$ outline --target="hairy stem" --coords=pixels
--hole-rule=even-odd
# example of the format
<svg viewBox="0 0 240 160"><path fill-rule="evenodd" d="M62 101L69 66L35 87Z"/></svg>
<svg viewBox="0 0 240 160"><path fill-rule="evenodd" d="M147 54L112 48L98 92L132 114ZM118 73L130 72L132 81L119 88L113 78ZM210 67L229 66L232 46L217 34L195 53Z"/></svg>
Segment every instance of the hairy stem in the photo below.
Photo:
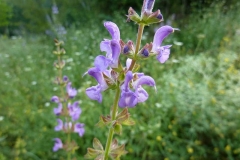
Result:
<svg viewBox="0 0 240 160"><path fill-rule="evenodd" d="M137 36L136 45L134 57L136 57L139 51L141 44L142 36L144 28L144 24L139 24L138 32ZM132 62L129 68L130 72L132 70L136 62L136 60L132 59Z"/></svg>
<svg viewBox="0 0 240 160"><path fill-rule="evenodd" d="M114 132L114 128L112 126L109 130L108 136L105 148L105 151L104 160L108 160L108 156L109 154L110 148L112 141ZM117 115L118 103L120 96L120 88L118 85L118 88L117 88L114 102L112 112L111 120L114 121Z"/></svg>

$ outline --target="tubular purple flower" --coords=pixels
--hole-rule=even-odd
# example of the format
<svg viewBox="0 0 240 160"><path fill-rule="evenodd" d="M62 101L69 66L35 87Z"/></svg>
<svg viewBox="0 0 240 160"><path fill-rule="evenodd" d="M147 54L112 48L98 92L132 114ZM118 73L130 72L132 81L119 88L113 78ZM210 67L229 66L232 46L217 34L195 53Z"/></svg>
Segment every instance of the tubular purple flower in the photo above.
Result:
<svg viewBox="0 0 240 160"><path fill-rule="evenodd" d="M98 85L90 87L86 89L86 93L89 98L93 100L97 100L100 104L102 101L102 93L101 95L102 90L100 84L98 84Z"/></svg>
<svg viewBox="0 0 240 160"><path fill-rule="evenodd" d="M148 76L143 75L139 78L134 82L133 81L133 85L134 89L137 89L139 86L144 85L153 86L151 87L155 86L155 82L153 78L149 76Z"/></svg>
<svg viewBox="0 0 240 160"><path fill-rule="evenodd" d="M142 10L142 14L145 12L149 14L151 13L155 2L155 0L144 0Z"/></svg>
<svg viewBox="0 0 240 160"><path fill-rule="evenodd" d="M115 40L119 41L120 39L120 32L118 27L115 23L108 21L104 23L105 28L106 28L112 37L113 40Z"/></svg>
<svg viewBox="0 0 240 160"><path fill-rule="evenodd" d="M142 73L137 73L136 72L134 76L131 71L128 71L125 77L125 80L122 86L121 87L121 94L119 102L119 107L132 107L136 106L137 103L140 103L146 101L148 98L148 94L142 87L142 85L146 85L154 87L155 86L155 82L153 78L149 76L146 76ZM134 91L132 91L129 87L129 83L132 82L132 84ZM132 81L135 77L136 76L138 79L134 81Z"/></svg>
<svg viewBox="0 0 240 160"><path fill-rule="evenodd" d="M119 41L115 40L105 40L101 42L100 47L101 51L103 51L107 53L106 56L107 57L101 56L101 60L100 58L96 58L94 63L95 67L101 67L100 68L103 72L104 70L102 69L107 69L108 65L109 66L113 68L117 68L118 66L118 60L120 55L121 49L121 47ZM97 63L97 66L96 65Z"/></svg>
<svg viewBox="0 0 240 160"><path fill-rule="evenodd" d="M156 58L157 58L157 59L160 63L164 63L169 57L170 53L170 49L171 45L166 45L168 46L164 46L160 47L159 52L159 53Z"/></svg>
<svg viewBox="0 0 240 160"><path fill-rule="evenodd" d="M69 115L71 116L72 120L73 121L74 121L78 120L81 113L81 107L80 109L79 104L77 101L72 104L72 106L69 102L68 107Z"/></svg>
<svg viewBox="0 0 240 160"><path fill-rule="evenodd" d="M58 103L58 107L57 108L53 108L55 109L53 110L55 115L59 116L62 112L62 103Z"/></svg>
<svg viewBox="0 0 240 160"><path fill-rule="evenodd" d="M111 46L112 54L111 58L112 64L111 62L110 67L115 68L119 67L118 66L118 60L120 55L121 49L121 45L120 47L119 41L113 40L112 39L110 46Z"/></svg>
<svg viewBox="0 0 240 160"><path fill-rule="evenodd" d="M60 101L59 97L57 96L53 96L51 99L52 102L59 103Z"/></svg>
<svg viewBox="0 0 240 160"><path fill-rule="evenodd" d="M96 62L97 66L95 64L95 67L100 66L101 70L105 68L106 70L108 66L109 66L113 68L117 68L118 66L118 61L121 50L120 41L120 33L119 29L115 23L111 22L105 22L104 25L106 29L107 29L110 34L112 38L112 40L105 39L105 40L100 43L100 49L102 52L106 52L106 58L101 57L101 59L98 58L99 62ZM100 63L104 63L102 65L98 64ZM110 60L110 64L109 62Z"/></svg>
<svg viewBox="0 0 240 160"><path fill-rule="evenodd" d="M76 123L74 127L74 132L78 133L81 138L85 132L84 125L83 123Z"/></svg>
<svg viewBox="0 0 240 160"><path fill-rule="evenodd" d="M95 78L98 83L99 83L102 90L104 90L108 88L108 86L103 76L103 74L98 68L94 67L92 69L91 67L88 71L88 74L94 78Z"/></svg>
<svg viewBox="0 0 240 160"><path fill-rule="evenodd" d="M135 93L137 97L138 101L138 103L140 103L146 101L148 98L148 94L142 87L142 85L146 85L150 86L155 87L155 82L153 78L152 77L143 75L139 73L139 75L142 75L134 82L133 83L133 88L135 89Z"/></svg>
<svg viewBox="0 0 240 160"><path fill-rule="evenodd" d="M109 76L109 80L110 79L109 70L105 70L104 72L101 72L98 68L94 67L90 69L89 69L87 73L91 76L95 78L97 80L98 84L95 86L90 87L86 89L86 93L89 98L93 100L97 100L100 104L102 101L102 96L101 92L105 91L108 87L108 85L105 80L103 76L104 73L105 76Z"/></svg>
<svg viewBox="0 0 240 160"><path fill-rule="evenodd" d="M58 151L58 150L63 148L63 144L61 140L62 139L56 138L54 138L55 143L54 144L53 150L54 152Z"/></svg>
<svg viewBox="0 0 240 160"><path fill-rule="evenodd" d="M106 57L102 55L100 55L96 57L94 61L94 66L100 70L100 71L104 71L108 68L111 63L111 60Z"/></svg>
<svg viewBox="0 0 240 160"><path fill-rule="evenodd" d="M77 90L76 89L71 87L71 82L69 82L66 87L66 88L69 98L74 98L77 94Z"/></svg>
<svg viewBox="0 0 240 160"><path fill-rule="evenodd" d="M55 131L59 131L63 129L63 121L61 119L57 119L58 124L59 125L55 126Z"/></svg>
<svg viewBox="0 0 240 160"><path fill-rule="evenodd" d="M121 94L118 105L120 105L118 106L122 108L125 107L134 107L137 103L137 97L134 92L130 90L129 86L129 82L133 79L133 75L131 71L128 71L125 77L125 80L122 86L121 87L121 92L122 90Z"/></svg>
<svg viewBox="0 0 240 160"><path fill-rule="evenodd" d="M157 52L160 47L163 40L170 34L174 32L174 28L173 28L170 26L163 26L159 28L155 33L153 41L153 45L152 50L153 52Z"/></svg>

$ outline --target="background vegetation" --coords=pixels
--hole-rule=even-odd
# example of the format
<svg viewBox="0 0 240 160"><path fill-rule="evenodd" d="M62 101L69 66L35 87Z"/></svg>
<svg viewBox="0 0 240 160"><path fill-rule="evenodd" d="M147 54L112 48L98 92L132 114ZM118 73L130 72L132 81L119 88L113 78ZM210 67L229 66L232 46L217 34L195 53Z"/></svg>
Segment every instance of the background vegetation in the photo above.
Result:
<svg viewBox="0 0 240 160"><path fill-rule="evenodd" d="M121 143L127 143L126 147L129 153L122 159L131 160L149 160L162 159L166 160L207 159L240 159L240 107L240 57L239 53L240 47L239 2L235 0L229 1L192 1L188 0L170 1L156 1L155 8L160 8L164 16L165 21L160 25L169 24L180 29L180 32L176 32L165 40L163 44L173 44L170 59L164 64L160 64L154 59L142 63L142 71L154 78L157 84L157 92L146 87L150 95L148 101L129 111L138 124L132 127L125 127L122 136L117 137ZM129 5L137 10L141 8L142 1L124 1L111 0L101 1L73 0L69 1L25 0L0 0L0 88L0 160L27 160L64 159L64 152L52 153L53 137L63 136L53 130L57 120L53 114L54 104L50 103L51 96L57 94L58 90L53 83L56 72L53 68L54 56L52 52L54 48L53 39L57 37L64 40L67 53L65 59L67 63L64 72L70 79L79 92L78 97L83 111L80 121L85 123L86 133L83 138L75 137L80 147L76 152L77 159L83 159L86 149L91 146L93 137L97 137L105 144L106 130L94 127L98 120L98 115L108 114L113 98L109 97L109 93L104 93L104 99L102 104L89 100L84 93L85 89L97 82L87 76L81 77L86 70L91 67L95 56L101 53L98 46L102 39L110 37L102 24L104 20L111 20L118 24L121 31L121 37L125 42L130 39L135 40L137 26L132 23L126 23L126 15ZM143 38L143 43L152 41L154 30L160 26L156 24L146 28ZM52 5L58 6L58 14L52 14Z"/></svg>

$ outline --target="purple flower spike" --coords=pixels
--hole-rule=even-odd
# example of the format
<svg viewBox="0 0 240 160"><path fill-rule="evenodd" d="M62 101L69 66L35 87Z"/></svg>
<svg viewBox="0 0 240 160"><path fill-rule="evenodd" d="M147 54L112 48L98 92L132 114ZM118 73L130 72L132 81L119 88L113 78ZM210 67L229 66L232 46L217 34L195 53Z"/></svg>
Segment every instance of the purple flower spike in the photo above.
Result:
<svg viewBox="0 0 240 160"><path fill-rule="evenodd" d="M105 27L111 35L113 40L118 40L119 42L120 38L120 32L118 27L115 23L108 21L110 22L105 22L104 25Z"/></svg>
<svg viewBox="0 0 240 160"><path fill-rule="evenodd" d="M55 152L62 148L63 148L63 144L61 140L62 139L56 138L53 140L55 141L53 149L54 153Z"/></svg>
<svg viewBox="0 0 240 160"><path fill-rule="evenodd" d="M166 45L168 46L164 46L160 47L159 52L159 53L156 57L156 58L160 63L164 63L169 57L170 53L170 49L171 45Z"/></svg>
<svg viewBox="0 0 240 160"><path fill-rule="evenodd" d="M77 101L75 102L71 105L72 104L68 104L68 108L69 114L72 118L72 121L74 121L78 120L81 113L81 110L79 106L79 104Z"/></svg>
<svg viewBox="0 0 240 160"><path fill-rule="evenodd" d="M170 26L163 26L157 30L154 36L153 42L153 46L152 51L154 52L158 52L159 49L163 40L170 34L174 32L174 28L173 28Z"/></svg>
<svg viewBox="0 0 240 160"><path fill-rule="evenodd" d="M71 87L71 83L69 82L66 87L66 88L69 98L74 98L77 94L77 90Z"/></svg>
<svg viewBox="0 0 240 160"><path fill-rule="evenodd" d="M59 97L57 96L53 96L51 99L52 102L59 103L60 101Z"/></svg>
<svg viewBox="0 0 240 160"><path fill-rule="evenodd" d="M57 119L58 124L59 125L55 126L55 131L59 131L63 129L63 121L61 119Z"/></svg>
<svg viewBox="0 0 240 160"><path fill-rule="evenodd" d="M74 132L78 133L80 137L82 137L85 131L84 126L84 124L82 123L76 123L74 127Z"/></svg>
<svg viewBox="0 0 240 160"><path fill-rule="evenodd" d="M100 104L102 101L102 96L101 92L102 92L100 84L96 85L98 86L93 86L86 89L86 93L89 98L93 100L97 100Z"/></svg>
<svg viewBox="0 0 240 160"><path fill-rule="evenodd" d="M55 115L59 116L62 112L62 103L59 103L57 108L53 108L55 109L53 110Z"/></svg>

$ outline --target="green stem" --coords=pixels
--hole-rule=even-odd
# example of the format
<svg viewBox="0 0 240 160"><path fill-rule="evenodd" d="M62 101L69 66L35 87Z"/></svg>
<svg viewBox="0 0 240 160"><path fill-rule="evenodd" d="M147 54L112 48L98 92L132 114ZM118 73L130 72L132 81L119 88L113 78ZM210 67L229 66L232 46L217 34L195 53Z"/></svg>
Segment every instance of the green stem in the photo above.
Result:
<svg viewBox="0 0 240 160"><path fill-rule="evenodd" d="M67 141L68 146L69 145L71 141L71 133L70 132L66 134L68 134ZM71 152L73 151L68 151L67 158L67 160L71 160Z"/></svg>
<svg viewBox="0 0 240 160"><path fill-rule="evenodd" d="M141 44L142 36L145 25L143 24L139 24L138 32L137 36L136 45L134 57L136 58L137 55L139 51ZM136 60L132 59L132 62L129 68L130 72L132 70L136 62Z"/></svg>
<svg viewBox="0 0 240 160"><path fill-rule="evenodd" d="M108 160L108 156L109 154L110 148L112 141L114 132L114 128L112 126L109 130L108 136L105 148L105 151L104 160ZM118 103L120 96L120 88L118 85L116 92L115 98L113 106L111 120L113 121L115 120L117 115Z"/></svg>

